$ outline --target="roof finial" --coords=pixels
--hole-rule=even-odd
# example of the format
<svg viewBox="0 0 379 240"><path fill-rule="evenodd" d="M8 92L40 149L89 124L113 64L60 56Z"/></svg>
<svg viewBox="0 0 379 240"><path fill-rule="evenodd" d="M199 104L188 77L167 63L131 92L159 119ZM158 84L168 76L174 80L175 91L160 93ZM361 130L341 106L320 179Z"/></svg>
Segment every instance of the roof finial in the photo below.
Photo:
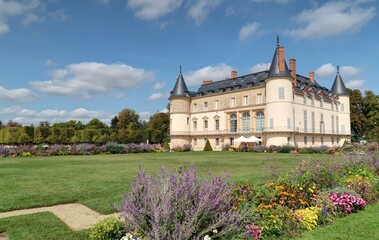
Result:
<svg viewBox="0 0 379 240"><path fill-rule="evenodd" d="M339 74L339 65L337 65L337 74Z"/></svg>
<svg viewBox="0 0 379 240"><path fill-rule="evenodd" d="M182 65L180 65L180 74L182 74Z"/></svg>
<svg viewBox="0 0 379 240"><path fill-rule="evenodd" d="M280 42L279 36L278 34L276 38L277 44L278 47L279 45L279 40Z"/></svg>

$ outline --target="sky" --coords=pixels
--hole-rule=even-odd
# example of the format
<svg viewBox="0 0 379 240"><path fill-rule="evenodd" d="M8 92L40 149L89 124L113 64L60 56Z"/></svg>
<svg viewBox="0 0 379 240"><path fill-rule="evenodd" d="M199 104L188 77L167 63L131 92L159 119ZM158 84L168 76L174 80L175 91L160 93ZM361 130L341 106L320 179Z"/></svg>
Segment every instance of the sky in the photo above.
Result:
<svg viewBox="0 0 379 240"><path fill-rule="evenodd" d="M331 89L339 64L341 76L347 87L364 91L371 90L379 94L378 0L334 1L304 0L79 0L0 0L0 120L5 124L10 120L26 125L37 125L43 120L51 123L78 120L86 123L95 117L108 124L124 107L133 109L146 121L152 115L166 109L170 92L173 88L182 64L184 78L190 91L196 91L204 80L221 80L230 76L230 71L235 70L241 75L268 69L275 50L276 36L280 35L280 45L285 46L285 59L295 58L297 63L297 73L307 77L314 70L316 82Z"/></svg>

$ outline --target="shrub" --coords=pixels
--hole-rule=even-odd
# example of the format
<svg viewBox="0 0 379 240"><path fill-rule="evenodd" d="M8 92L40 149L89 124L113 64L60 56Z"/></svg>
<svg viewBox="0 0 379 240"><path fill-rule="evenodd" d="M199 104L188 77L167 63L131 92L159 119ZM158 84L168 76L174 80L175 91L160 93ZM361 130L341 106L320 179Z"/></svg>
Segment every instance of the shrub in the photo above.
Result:
<svg viewBox="0 0 379 240"><path fill-rule="evenodd" d="M346 215L359 210L363 210L366 205L366 202L361 198L354 196L356 195L345 193L331 192L329 198L340 211L345 213Z"/></svg>
<svg viewBox="0 0 379 240"><path fill-rule="evenodd" d="M125 152L125 150L124 146L121 145L113 142L109 142L105 145L106 147L106 151L112 154L120 154Z"/></svg>
<svg viewBox="0 0 379 240"><path fill-rule="evenodd" d="M207 140L205 145L203 151L213 151L212 147L209 141L210 140Z"/></svg>
<svg viewBox="0 0 379 240"><path fill-rule="evenodd" d="M102 240L119 239L123 236L123 232L124 224L119 220L115 217L110 217L101 221L92 227L89 231L89 238L92 240Z"/></svg>
<svg viewBox="0 0 379 240"><path fill-rule="evenodd" d="M184 144L183 146L183 150L184 152L188 152L192 150L192 145L190 144Z"/></svg>
<svg viewBox="0 0 379 240"><path fill-rule="evenodd" d="M299 217L300 221L305 229L310 230L316 227L317 226L318 218L318 214L320 210L318 207L310 207L303 209L295 210L295 214Z"/></svg>
<svg viewBox="0 0 379 240"><path fill-rule="evenodd" d="M289 153L294 150L297 149L293 146L289 145L285 145L281 147L278 151L278 153Z"/></svg>
<svg viewBox="0 0 379 240"><path fill-rule="evenodd" d="M186 169L181 168L175 173L168 173L163 169L155 176L149 175L141 170L136 177L136 183L132 185L130 190L123 198L122 205L118 207L124 218L130 225L125 232L131 232L137 230L143 233L147 239L203 239L204 236L210 234L215 238L221 238L230 239L238 230L242 218L241 211L233 210L231 201L229 201L231 192L230 183L221 177L216 177L211 180L198 180L196 169L192 166ZM217 233L213 235L213 230L217 230Z"/></svg>
<svg viewBox="0 0 379 240"><path fill-rule="evenodd" d="M165 151L170 151L170 147L167 141L165 141L163 145L164 152Z"/></svg>

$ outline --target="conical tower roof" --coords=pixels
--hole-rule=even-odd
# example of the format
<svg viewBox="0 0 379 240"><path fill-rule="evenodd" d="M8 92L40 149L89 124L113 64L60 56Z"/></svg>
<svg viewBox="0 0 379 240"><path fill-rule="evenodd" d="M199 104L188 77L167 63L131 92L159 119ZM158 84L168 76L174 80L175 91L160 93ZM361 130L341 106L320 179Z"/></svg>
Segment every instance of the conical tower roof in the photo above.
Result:
<svg viewBox="0 0 379 240"><path fill-rule="evenodd" d="M348 95L348 92L342 79L339 72L339 66L337 66L337 74L335 78L334 82L331 89L332 93L336 95Z"/></svg>
<svg viewBox="0 0 379 240"><path fill-rule="evenodd" d="M283 48L283 52L284 50L284 48L280 46L279 45L279 38L277 35L277 44L273 58L271 64L270 68L268 72L267 78L276 77L291 77L291 75L285 60L286 59L283 59L284 63L284 71L280 71L279 64L280 60L278 50L279 52L279 48ZM284 58L284 56L282 57Z"/></svg>
<svg viewBox="0 0 379 240"><path fill-rule="evenodd" d="M173 90L170 92L170 96L169 98L170 100L174 98L185 97L190 97L190 95L187 87L182 74L182 68L180 65L180 71Z"/></svg>

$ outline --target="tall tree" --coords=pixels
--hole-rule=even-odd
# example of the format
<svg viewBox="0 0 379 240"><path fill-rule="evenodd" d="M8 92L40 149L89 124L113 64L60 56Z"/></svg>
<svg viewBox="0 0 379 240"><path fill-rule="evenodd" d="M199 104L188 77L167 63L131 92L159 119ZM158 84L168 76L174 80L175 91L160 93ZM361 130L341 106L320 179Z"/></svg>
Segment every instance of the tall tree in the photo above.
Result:
<svg viewBox="0 0 379 240"><path fill-rule="evenodd" d="M127 108L119 112L118 117L117 117L119 122L118 123L118 128L121 129L125 129L129 126L128 125L132 123L137 125L138 127L139 125L139 121L140 117L133 109L129 109Z"/></svg>
<svg viewBox="0 0 379 240"><path fill-rule="evenodd" d="M147 130L149 134L149 140L154 143L162 143L166 140L168 140L169 132L169 115L168 113L164 113L160 112L162 113L157 113L150 117L149 121L147 124Z"/></svg>
<svg viewBox="0 0 379 240"><path fill-rule="evenodd" d="M111 120L110 124L110 128L117 129L118 127L118 123L119 121L117 116L114 116Z"/></svg>
<svg viewBox="0 0 379 240"><path fill-rule="evenodd" d="M104 123L99 120L100 119L95 118L91 120L85 125L85 128L90 129L101 129L108 128L108 126Z"/></svg>

